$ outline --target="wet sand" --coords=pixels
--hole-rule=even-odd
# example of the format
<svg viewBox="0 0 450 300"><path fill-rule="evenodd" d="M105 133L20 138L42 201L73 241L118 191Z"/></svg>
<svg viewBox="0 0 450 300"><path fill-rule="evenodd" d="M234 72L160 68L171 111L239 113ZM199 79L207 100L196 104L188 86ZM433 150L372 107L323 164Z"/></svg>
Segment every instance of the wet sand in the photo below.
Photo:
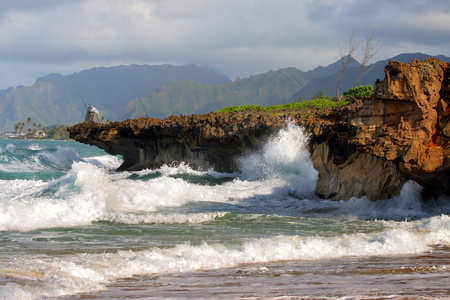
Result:
<svg viewBox="0 0 450 300"><path fill-rule="evenodd" d="M139 276L121 279L107 285L106 290L90 294L80 294L62 299L228 299L372 299L450 299L450 248L437 246L432 252L418 255L379 257L347 258L319 261L303 261L248 265L235 268L162 275L156 276Z"/></svg>

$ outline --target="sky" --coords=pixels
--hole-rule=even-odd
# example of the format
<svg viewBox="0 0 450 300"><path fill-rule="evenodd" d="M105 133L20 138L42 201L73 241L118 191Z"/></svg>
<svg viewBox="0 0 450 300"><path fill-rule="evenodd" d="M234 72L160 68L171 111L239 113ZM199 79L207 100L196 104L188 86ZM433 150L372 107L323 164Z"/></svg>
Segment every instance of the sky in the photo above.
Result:
<svg viewBox="0 0 450 300"><path fill-rule="evenodd" d="M228 76L233 80L287 67L293 67L306 71L336 62L347 50L351 37L362 49L368 37L380 48L371 62L387 59L402 53L420 52L432 55L450 55L450 1L444 0L266 0L0 0L0 90L21 85L30 86L40 77L53 73L67 75L92 68L136 64L158 65L163 64L183 65L191 63L212 68Z"/></svg>

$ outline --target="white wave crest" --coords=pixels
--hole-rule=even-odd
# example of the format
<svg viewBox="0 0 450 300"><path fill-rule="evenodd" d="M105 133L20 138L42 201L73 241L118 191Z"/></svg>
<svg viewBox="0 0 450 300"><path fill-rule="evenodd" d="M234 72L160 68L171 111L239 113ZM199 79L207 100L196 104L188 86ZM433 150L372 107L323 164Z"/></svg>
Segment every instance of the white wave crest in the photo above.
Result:
<svg viewBox="0 0 450 300"><path fill-rule="evenodd" d="M188 243L179 244L171 248L153 248L141 251L118 251L114 253L84 254L62 257L45 257L37 259L24 258L3 263L0 272L17 280L32 280L36 282L34 285L20 286L12 282L0 287L0 296L5 297L19 296L25 299L59 296L81 292L87 292L101 289L106 282L119 278L126 278L135 275L148 275L236 267L243 264L285 261L328 259L352 256L357 257L423 253L431 250L431 246L437 244L450 244L450 217L444 215L414 222L405 222L397 228L388 228L382 232L360 233L328 237L308 236L278 236L267 238L246 240L241 244L228 245L204 242L195 246Z"/></svg>
<svg viewBox="0 0 450 300"><path fill-rule="evenodd" d="M308 135L304 129L296 125L291 121L287 121L286 127L268 141L260 152L255 153L240 160L243 178L249 180L254 180L262 178L277 178L286 181L285 191L299 198L309 198L313 197L316 183L318 179L318 172L314 169L307 146L308 142Z"/></svg>
<svg viewBox="0 0 450 300"><path fill-rule="evenodd" d="M227 212L198 213L189 213L185 214L175 213L165 214L159 213L141 214L123 213L115 212L111 212L104 217L101 221L105 221L117 223L128 224L139 224L143 223L148 224L181 224L186 223L197 224L213 220L225 216Z"/></svg>

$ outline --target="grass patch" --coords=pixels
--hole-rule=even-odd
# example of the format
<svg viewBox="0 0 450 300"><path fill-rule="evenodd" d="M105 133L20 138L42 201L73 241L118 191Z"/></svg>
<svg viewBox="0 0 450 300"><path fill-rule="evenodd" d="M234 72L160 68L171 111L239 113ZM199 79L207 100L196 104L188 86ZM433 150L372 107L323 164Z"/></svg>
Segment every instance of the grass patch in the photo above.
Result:
<svg viewBox="0 0 450 300"><path fill-rule="evenodd" d="M320 110L326 108L332 108L348 104L349 102L344 99L337 102L326 99L314 99L309 101L299 102L295 102L286 104L274 105L265 107L260 105L247 105L227 107L216 111L218 113L222 112L227 113L246 111L267 111L269 112L287 110L291 111L304 110Z"/></svg>

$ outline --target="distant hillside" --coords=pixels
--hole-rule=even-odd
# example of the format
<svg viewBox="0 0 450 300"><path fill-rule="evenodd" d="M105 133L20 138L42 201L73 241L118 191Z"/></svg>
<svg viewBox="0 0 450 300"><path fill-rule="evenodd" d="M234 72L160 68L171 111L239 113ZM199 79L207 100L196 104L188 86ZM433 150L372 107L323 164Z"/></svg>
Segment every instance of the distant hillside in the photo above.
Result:
<svg viewBox="0 0 450 300"><path fill-rule="evenodd" d="M236 105L255 104L264 106L312 99L318 93L325 91L325 95L332 97L336 96L336 87L339 69L341 63L338 61L325 67L318 67L306 73L294 68L288 68L252 76L228 84L215 86L211 85L207 86L196 81L171 82L155 89L145 97L137 98L129 104L121 118L137 118L147 115L156 118L164 118L170 115L189 114L201 114L227 107ZM377 79L384 79L384 69L390 59L369 65L366 73L358 85L373 85ZM359 71L360 63L354 62L349 67L340 84L340 92L342 93L354 86L355 80ZM430 56L425 54L417 53L402 54L391 59L403 62L410 62L415 58L423 60ZM439 59L450 62L450 58L443 56L435 56Z"/></svg>
<svg viewBox="0 0 450 300"><path fill-rule="evenodd" d="M290 101L296 101L300 99L309 99L319 92L324 90L326 95L333 97L337 95L336 90L338 75L337 68L335 72L324 76L318 76L310 80L307 85L299 90L291 97ZM382 80L385 76L384 69L390 60L395 60L404 63L410 62L416 58L421 61L431 56L426 54L420 53L410 53L406 54L402 54L386 60L379 61L368 66L366 75L362 79L358 85L373 85L376 81L378 79ZM341 93L353 87L359 70L359 64L349 67L343 78L341 79L340 88ZM432 56L442 61L450 62L450 58L442 55Z"/></svg>
<svg viewBox="0 0 450 300"><path fill-rule="evenodd" d="M319 67L307 72L292 68L282 69L231 81L228 77L211 69L194 65L174 66L169 65L153 66L142 66L134 65L92 69L66 76L54 74L39 78L34 85L0 90L0 131L12 131L17 121L25 122L29 116L33 122L44 127L55 124L72 125L83 121L86 110L82 100L88 105L94 105L100 110L101 116L113 121L141 117L146 115L157 118L163 118L173 114L178 115L201 114L233 105L255 104L264 106L306 100L323 91L329 96L335 96L339 65L338 61L325 67ZM374 63L368 67L368 71L361 81L359 85L373 85L377 79L384 79L384 68L390 59ZM360 63L355 62L349 68L341 82L340 91L344 92L353 87ZM431 56L421 53L410 53L397 56L391 59L409 63L415 58L422 60ZM443 56L433 56L439 59L450 62L450 58Z"/></svg>
<svg viewBox="0 0 450 300"><path fill-rule="evenodd" d="M312 79L322 77L326 77L337 73L342 65L341 60L339 60L325 67L321 66L318 67L312 70L305 73L306 76L310 79ZM349 68L358 68L360 67L360 63L356 61L355 61L349 65Z"/></svg>
<svg viewBox="0 0 450 300"><path fill-rule="evenodd" d="M171 82L155 89L146 97L136 99L129 104L122 118L135 118L145 116L145 111L151 117L162 118L173 114L177 115L201 114L220 109L227 106L248 104L271 105L288 101L294 92L306 85L308 81L305 77L305 73L295 68L286 68L276 71L272 71L242 79L238 79L231 83L220 85L206 85L195 81Z"/></svg>
<svg viewBox="0 0 450 300"><path fill-rule="evenodd" d="M12 131L16 123L20 121L25 122L28 117L32 118L32 122L46 126L57 124L73 125L84 120L86 109L82 100L88 105L95 105L104 117L111 120L118 120L130 101L138 97L145 96L156 87L172 81L195 80L204 84L218 85L231 82L228 77L209 68L190 65L180 66L165 65L155 66L141 66L135 65L104 68L96 68L65 76L54 74L39 78L34 85L26 87L23 86L0 91L0 131Z"/></svg>

